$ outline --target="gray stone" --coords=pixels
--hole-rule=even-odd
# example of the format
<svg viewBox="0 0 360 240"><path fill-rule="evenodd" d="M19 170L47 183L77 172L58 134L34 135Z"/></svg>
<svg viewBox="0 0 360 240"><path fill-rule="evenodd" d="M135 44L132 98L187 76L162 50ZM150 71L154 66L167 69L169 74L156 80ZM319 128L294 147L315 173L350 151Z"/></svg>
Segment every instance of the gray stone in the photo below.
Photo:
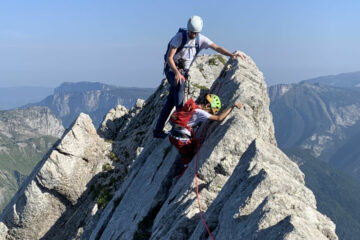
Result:
<svg viewBox="0 0 360 240"><path fill-rule="evenodd" d="M71 128L66 132L58 145L38 165L24 184L21 191L14 197L1 216L0 221L7 226L8 230L7 239L17 239L30 240L39 239L45 236L58 222L65 212L75 211L73 208L81 196L86 191L88 182L102 170L102 164L109 161L106 156L110 149L110 145L98 136L89 116L85 114L80 115Z"/></svg>
<svg viewBox="0 0 360 240"><path fill-rule="evenodd" d="M239 236L243 236L247 239L256 239L260 236L266 236L266 239L288 239L336 239L335 226L331 221L316 210L316 203L313 193L304 186L304 176L295 163L288 159L276 146L272 116L269 110L269 100L263 76L250 57L246 55L246 61L229 59L213 84L206 77L216 75L211 71L218 66L202 67L202 71L191 68L191 83L200 86L198 90L192 91L189 96L196 98L202 95L206 88L220 96L224 108L238 100L245 106L241 109L234 109L222 123L206 123L197 134L202 136L202 146L198 154L199 160L198 180L201 203L200 208L204 213L216 239L235 239ZM90 235L90 239L118 239L129 239L145 236L150 239L201 239L206 237L203 224L199 217L199 208L196 197L195 170L196 156L180 180L176 181L176 170L179 159L176 148L171 147L168 141L145 138L144 148L131 167L128 176L104 212ZM153 99L153 107L162 104L161 100L167 93L154 93L160 96L159 100ZM205 56L201 58L203 64L210 61L213 56ZM255 157L248 154L253 151L257 153Z"/></svg>
<svg viewBox="0 0 360 240"><path fill-rule="evenodd" d="M5 224L4 225L1 221L0 224L0 239L5 239L5 238L7 234L8 229Z"/></svg>
<svg viewBox="0 0 360 240"><path fill-rule="evenodd" d="M27 108L4 111L0 111L0 153L2 162L0 172L0 213L18 190L21 183L26 176L22 175L32 171L36 164L46 152L62 135L64 131L61 120L56 117L47 107L31 107Z"/></svg>
<svg viewBox="0 0 360 240"><path fill-rule="evenodd" d="M295 163L289 160L287 156L271 144L266 143L261 140L254 140L242 157L232 175L206 213L207 224L212 227L215 239L337 239L335 232L335 226L331 221L316 210L316 201L313 194L304 184L304 176ZM190 239L201 239L204 233L204 225L200 221Z"/></svg>
<svg viewBox="0 0 360 240"><path fill-rule="evenodd" d="M116 120L127 114L128 114L128 110L123 106L119 105L112 109L105 116L98 130L99 135L107 139L111 139L115 137L116 135L117 130L119 127Z"/></svg>
<svg viewBox="0 0 360 240"><path fill-rule="evenodd" d="M97 132L111 137L111 144L105 141L97 135L94 128L88 124L88 120L83 114L66 134L59 145L38 170L26 188L27 195L19 193L23 197L38 198L39 202L44 202L62 213L61 219L58 213L44 220L42 228L35 234L30 221L37 222L36 213L47 216L48 211L37 211L36 206L17 202L14 206L21 206L22 210L8 211L4 222L9 231L9 238L36 236L32 239L39 239L40 235L48 239L183 239L207 239L207 234L199 215L201 209L215 239L336 239L335 226L330 220L316 210L316 200L312 193L304 184L304 177L297 165L286 157L277 147L266 84L262 74L248 55L245 61L239 59L230 59L226 62L215 55L199 57L190 71L189 91L187 96L199 100L209 91L220 96L224 109L237 101L243 103L243 108L233 110L222 123L206 122L197 132L201 147L182 177L178 179L180 159L178 152L166 139L153 139L152 133L160 111L165 103L169 85L164 79L156 92L144 102L140 101L126 113L120 114L116 117L116 110L109 114L108 119L116 125L110 129L111 134L107 135L108 124ZM110 187L109 191L115 195L104 209L97 208L90 193L84 193L87 181ZM107 160L110 146L113 154L112 170L101 177L93 178ZM39 186L56 197L50 204L42 192L29 188ZM25 228L17 225L24 216L28 224ZM199 209L196 192L196 181L199 187L200 203ZM84 176L77 175L75 169L80 169ZM169 130L171 126L167 123L164 130ZM67 209L68 213L63 213L61 206ZM59 219L54 225L54 219ZM60 200L58 206L56 200Z"/></svg>

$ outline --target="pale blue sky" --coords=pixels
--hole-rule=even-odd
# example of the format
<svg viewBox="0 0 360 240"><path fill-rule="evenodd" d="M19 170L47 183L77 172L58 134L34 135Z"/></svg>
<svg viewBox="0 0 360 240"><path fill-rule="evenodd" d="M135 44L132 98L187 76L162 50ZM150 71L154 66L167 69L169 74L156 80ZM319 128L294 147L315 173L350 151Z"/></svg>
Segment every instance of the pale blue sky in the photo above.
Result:
<svg viewBox="0 0 360 240"><path fill-rule="evenodd" d="M163 55L169 40L176 32L179 27L185 27L188 18L192 15L200 15L204 20L204 28L202 33L218 44L232 51L239 49L252 57L264 75L269 85L284 82L294 82L318 76L356 71L360 71L360 30L360 3L354 0L334 1L299 1L277 1L215 1L207 0L189 1L141 0L126 1L104 0L100 1L70 0L35 0L31 1L3 0L0 4L0 87L29 86L57 87L63 81L98 81L120 86L157 87L162 77Z"/></svg>

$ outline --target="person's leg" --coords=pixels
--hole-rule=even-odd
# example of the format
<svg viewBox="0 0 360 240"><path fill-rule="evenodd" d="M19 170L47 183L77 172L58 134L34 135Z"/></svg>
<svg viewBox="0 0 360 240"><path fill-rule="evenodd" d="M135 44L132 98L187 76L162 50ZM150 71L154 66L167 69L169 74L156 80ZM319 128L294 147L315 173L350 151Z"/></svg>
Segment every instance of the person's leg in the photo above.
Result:
<svg viewBox="0 0 360 240"><path fill-rule="evenodd" d="M190 139L186 142L187 141L181 141L176 139L170 135L169 138L170 141L172 145L173 145L177 148L179 153L181 157L181 163L182 163L180 167L177 171L179 173L178 175L178 179L181 178L185 171L188 167L189 162L190 163L195 152L196 147Z"/></svg>
<svg viewBox="0 0 360 240"><path fill-rule="evenodd" d="M190 139L185 143L183 144L179 150L180 153L182 157L182 161L184 165L184 167L187 167L188 165L192 160L195 154L196 150L196 142Z"/></svg>
<svg viewBox="0 0 360 240"><path fill-rule="evenodd" d="M185 87L185 83L184 81L180 81L180 85L179 83L176 87L175 98L175 106L177 110L181 108L182 108L184 99Z"/></svg>
<svg viewBox="0 0 360 240"><path fill-rule="evenodd" d="M190 162L191 162L193 157L194 157L196 150L196 143L190 139L186 142L183 142L179 143L179 140L176 145L173 143L179 151L181 158L182 165L183 165L179 175L178 178L181 178L184 173L188 167Z"/></svg>
<svg viewBox="0 0 360 240"><path fill-rule="evenodd" d="M171 88L170 86L170 91L166 102L161 111L155 128L155 131L160 132L162 132L166 121L172 110L175 104L174 99L175 91L172 86Z"/></svg>
<svg viewBox="0 0 360 240"><path fill-rule="evenodd" d="M161 111L155 128L154 131L154 137L166 138L167 134L163 132L163 129L166 121L173 108L175 105L175 99L176 85L174 84L175 78L175 74L169 71L164 70L166 71L165 72L167 80L170 84L170 90L166 102Z"/></svg>
<svg viewBox="0 0 360 240"><path fill-rule="evenodd" d="M184 95L185 86L185 82L181 81L181 84L177 84L175 78L175 74L167 69L165 69L165 73L168 81L170 84L170 91L167 100L160 113L154 132L154 137L160 137L165 139L166 135L163 131L163 129L167 119L171 112L174 106L176 106L176 109L180 109L183 105Z"/></svg>

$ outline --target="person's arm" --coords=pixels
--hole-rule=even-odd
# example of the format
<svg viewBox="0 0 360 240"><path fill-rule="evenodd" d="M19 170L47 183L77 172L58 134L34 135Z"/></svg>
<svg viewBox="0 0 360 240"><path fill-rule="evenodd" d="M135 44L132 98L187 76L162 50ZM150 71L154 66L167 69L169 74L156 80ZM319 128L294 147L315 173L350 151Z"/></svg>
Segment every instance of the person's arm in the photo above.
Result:
<svg viewBox="0 0 360 240"><path fill-rule="evenodd" d="M229 107L219 115L211 115L209 118L210 120L217 121L221 122L222 121L228 116L234 107L238 108L239 110L242 106L242 104L238 102L235 102L233 106Z"/></svg>
<svg viewBox="0 0 360 240"><path fill-rule="evenodd" d="M185 77L179 72L177 68L173 58L176 53L177 48L172 47L171 46L167 57L167 61L171 68L175 74L175 78L178 85L179 84L181 80L186 81Z"/></svg>
<svg viewBox="0 0 360 240"><path fill-rule="evenodd" d="M230 52L226 49L214 43L213 42L210 46L210 48L219 53L233 58L239 57L243 60L245 60L245 59L244 55L240 53L236 53L234 54Z"/></svg>

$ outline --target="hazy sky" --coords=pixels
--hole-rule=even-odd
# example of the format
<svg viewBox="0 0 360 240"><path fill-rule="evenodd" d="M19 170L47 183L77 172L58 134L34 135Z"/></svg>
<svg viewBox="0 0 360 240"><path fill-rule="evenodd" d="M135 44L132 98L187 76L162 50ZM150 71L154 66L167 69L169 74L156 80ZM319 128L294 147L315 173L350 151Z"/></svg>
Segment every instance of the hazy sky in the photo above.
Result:
<svg viewBox="0 0 360 240"><path fill-rule="evenodd" d="M29 86L57 87L63 81L97 81L122 86L156 87L162 78L163 56L168 42L180 27L186 27L187 19L192 15L200 15L204 20L204 27L202 33L218 44L232 51L240 49L253 58L264 75L269 85L284 82L294 82L314 77L360 70L360 1L337 1L278 0L258 1L213 1L209 0L187 1L134 0L130 1L110 0L87 1L81 0L22 0L1 0L0 5L0 87Z"/></svg>

